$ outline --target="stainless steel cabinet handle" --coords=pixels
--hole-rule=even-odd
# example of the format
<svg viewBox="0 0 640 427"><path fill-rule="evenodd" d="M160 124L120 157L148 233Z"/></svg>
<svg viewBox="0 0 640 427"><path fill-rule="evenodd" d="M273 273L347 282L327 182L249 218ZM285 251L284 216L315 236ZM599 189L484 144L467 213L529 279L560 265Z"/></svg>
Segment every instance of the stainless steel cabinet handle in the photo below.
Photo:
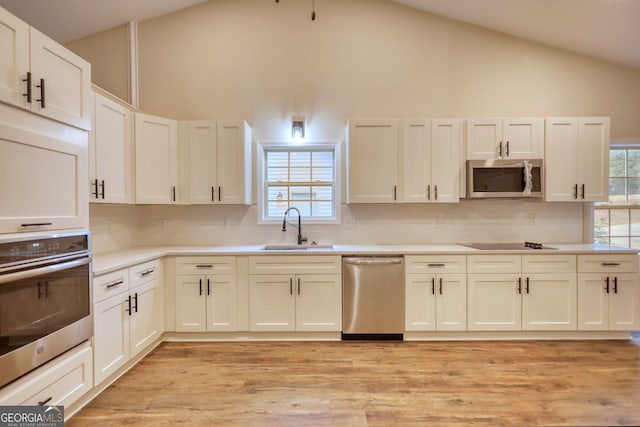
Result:
<svg viewBox="0 0 640 427"><path fill-rule="evenodd" d="M605 290L607 294L609 293L609 289L610 281L609 277L606 277L605 282Z"/></svg>
<svg viewBox="0 0 640 427"><path fill-rule="evenodd" d="M429 262L428 267L445 267L445 264L443 263L430 263Z"/></svg>
<svg viewBox="0 0 640 427"><path fill-rule="evenodd" d="M578 199L578 184L575 184L574 189L574 199Z"/></svg>
<svg viewBox="0 0 640 427"><path fill-rule="evenodd" d="M42 401L38 401L37 404L39 406L43 406L48 403L48 402L52 400L52 397L48 397L48 398Z"/></svg>
<svg viewBox="0 0 640 427"><path fill-rule="evenodd" d="M393 190L393 200L396 201L397 199L397 185L394 185Z"/></svg>
<svg viewBox="0 0 640 427"><path fill-rule="evenodd" d="M42 223L25 223L21 224L21 227L34 227L45 226L49 226L53 224L50 222L44 222Z"/></svg>
<svg viewBox="0 0 640 427"><path fill-rule="evenodd" d="M210 280L211 279L207 279L207 295L211 295Z"/></svg>
<svg viewBox="0 0 640 427"><path fill-rule="evenodd" d="M136 313L138 312L138 293L136 293L134 294L135 306L133 307Z"/></svg>
<svg viewBox="0 0 640 427"><path fill-rule="evenodd" d="M200 264L196 265L196 268L205 268L209 269L213 267L213 265L211 264Z"/></svg>
<svg viewBox="0 0 640 427"><path fill-rule="evenodd" d="M432 290L432 294L435 295L435 278L432 278L431 280L432 288L431 286Z"/></svg>
<svg viewBox="0 0 640 427"><path fill-rule="evenodd" d="M112 288L116 286L120 285L124 283L123 279L120 279L116 281L106 285L106 287L107 289Z"/></svg>
<svg viewBox="0 0 640 427"><path fill-rule="evenodd" d="M218 201L221 202L221 186L218 186Z"/></svg>
<svg viewBox="0 0 640 427"><path fill-rule="evenodd" d="M502 142L501 140L499 143L499 157L503 157L503 153Z"/></svg>
<svg viewBox="0 0 640 427"><path fill-rule="evenodd" d="M291 278L289 279L290 285L290 295L293 295L293 278Z"/></svg>
<svg viewBox="0 0 640 427"><path fill-rule="evenodd" d="M125 309L125 313L126 311L131 317L132 305L132 299L130 295L129 295L127 299L128 308Z"/></svg>
<svg viewBox="0 0 640 427"><path fill-rule="evenodd" d="M427 186L427 200L431 200L431 191L430 187L432 186L428 185Z"/></svg>
<svg viewBox="0 0 640 427"><path fill-rule="evenodd" d="M42 110L43 109L45 108L45 81L44 79L40 79L40 85L36 85L36 87L40 88L40 99L36 99L37 102L40 102Z"/></svg>
<svg viewBox="0 0 640 427"><path fill-rule="evenodd" d="M301 279L299 278L297 278L297 294L300 295L301 293Z"/></svg>
<svg viewBox="0 0 640 427"><path fill-rule="evenodd" d="M101 180L101 199L105 200L105 181L103 180Z"/></svg>
<svg viewBox="0 0 640 427"><path fill-rule="evenodd" d="M202 279L199 279L199 295L202 295Z"/></svg>
<svg viewBox="0 0 640 427"><path fill-rule="evenodd" d="M142 272L139 274L143 277L146 276L154 272L155 270L155 268L151 268L153 269L149 269Z"/></svg>
<svg viewBox="0 0 640 427"><path fill-rule="evenodd" d="M439 292L441 296L443 292L443 279L441 278L439 278Z"/></svg>
<svg viewBox="0 0 640 427"><path fill-rule="evenodd" d="M95 188L95 191L92 193L95 197L97 199L99 198L98 183L98 179L95 179L93 184Z"/></svg>
<svg viewBox="0 0 640 427"><path fill-rule="evenodd" d="M530 293L529 286L529 284L530 280L528 276L526 279L526 287L525 285L526 293L528 294Z"/></svg>
<svg viewBox="0 0 640 427"><path fill-rule="evenodd" d="M437 185L438 184L434 185L434 197L437 202L438 199L438 194Z"/></svg>
<svg viewBox="0 0 640 427"><path fill-rule="evenodd" d="M618 266L621 264L617 262L604 262L600 264L603 266Z"/></svg>
<svg viewBox="0 0 640 427"><path fill-rule="evenodd" d="M26 82L27 86L27 90L26 93L21 94L27 98L27 103L31 103L32 101L32 81L31 72L27 72L26 78L21 81Z"/></svg>
<svg viewBox="0 0 640 427"><path fill-rule="evenodd" d="M172 188L172 201L175 202L176 200L176 188L174 185Z"/></svg>
<svg viewBox="0 0 640 427"><path fill-rule="evenodd" d="M582 184L581 189L581 198L584 199L585 197L585 184Z"/></svg>
<svg viewBox="0 0 640 427"><path fill-rule="evenodd" d="M509 157L509 141L507 141L506 144L506 157Z"/></svg>
<svg viewBox="0 0 640 427"><path fill-rule="evenodd" d="M213 186L211 186L211 198L212 202L215 202L215 187Z"/></svg>
<svg viewBox="0 0 640 427"><path fill-rule="evenodd" d="M618 288L617 277L614 277L613 282L613 288L614 294L617 294L618 292Z"/></svg>
<svg viewBox="0 0 640 427"><path fill-rule="evenodd" d="M518 294L522 294L522 279L520 276L518 279L518 284L517 291L518 289Z"/></svg>

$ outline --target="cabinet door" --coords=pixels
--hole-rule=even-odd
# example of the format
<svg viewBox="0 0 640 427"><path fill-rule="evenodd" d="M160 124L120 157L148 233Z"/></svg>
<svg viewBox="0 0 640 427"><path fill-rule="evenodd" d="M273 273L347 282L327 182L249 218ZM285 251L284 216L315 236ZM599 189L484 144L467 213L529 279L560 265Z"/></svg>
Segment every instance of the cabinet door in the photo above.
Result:
<svg viewBox="0 0 640 427"><path fill-rule="evenodd" d="M347 139L347 177L348 181L347 198L347 203L394 203L398 198L398 149L399 145L397 121L350 121Z"/></svg>
<svg viewBox="0 0 640 427"><path fill-rule="evenodd" d="M131 357L135 356L150 345L159 338L163 330L163 306L161 296L160 282L158 278L130 290L131 291L132 301L132 309L130 325L130 343Z"/></svg>
<svg viewBox="0 0 640 427"><path fill-rule="evenodd" d="M196 275L178 275L176 278L175 298L176 304L176 323L175 327L177 332L200 332L206 330L206 299L204 295L205 291L205 277Z"/></svg>
<svg viewBox="0 0 640 427"><path fill-rule="evenodd" d="M94 305L94 378L96 386L120 368L129 360L130 348L129 329L130 317L127 311L128 307L128 294L119 294Z"/></svg>
<svg viewBox="0 0 640 427"><path fill-rule="evenodd" d="M206 305L207 331L237 331L237 296L236 275L208 275L206 278L207 292Z"/></svg>
<svg viewBox="0 0 640 427"><path fill-rule="evenodd" d="M606 286L607 274L590 273L588 274L578 274L578 288L577 292L578 298L578 330L609 330L609 295L606 291Z"/></svg>
<svg viewBox="0 0 640 427"><path fill-rule="evenodd" d="M432 183L431 178L432 173L431 124L429 120L425 121L406 121L403 125L402 152L402 173L403 177L402 190L402 201L410 203L413 202L425 202L431 200Z"/></svg>
<svg viewBox="0 0 640 427"><path fill-rule="evenodd" d="M518 280L521 276L517 274L468 274L468 329L472 331L520 330L521 326L521 296L518 290Z"/></svg>
<svg viewBox="0 0 640 427"><path fill-rule="evenodd" d="M503 121L503 127L502 144L503 158L514 159L542 159L544 155L544 119L540 118L505 118Z"/></svg>
<svg viewBox="0 0 640 427"><path fill-rule="evenodd" d="M136 202L142 204L167 204L176 203L177 197L177 121L136 113L135 118L135 134Z"/></svg>
<svg viewBox="0 0 640 427"><path fill-rule="evenodd" d="M249 307L250 313L250 331L294 331L295 327L296 305L294 289L294 277L289 275L250 275Z"/></svg>
<svg viewBox="0 0 640 427"><path fill-rule="evenodd" d="M451 120L433 120L431 128L431 145L432 149L431 166L431 200L437 202L448 203L459 202L461 159L461 121Z"/></svg>
<svg viewBox="0 0 640 427"><path fill-rule="evenodd" d="M578 164L578 183L580 187L580 201L590 202L599 201L608 201L609 154L609 118L595 117L591 118L578 118L578 142L579 148L577 152Z"/></svg>
<svg viewBox="0 0 640 427"><path fill-rule="evenodd" d="M413 274L409 274L405 276L405 331L434 331L436 328L436 294L435 275Z"/></svg>
<svg viewBox="0 0 640 427"><path fill-rule="evenodd" d="M87 130L91 129L91 67L88 62L48 37L31 27L30 32L30 62L33 81L32 82L33 98L31 106L33 111L59 121ZM42 78L45 82L44 87L38 87Z"/></svg>
<svg viewBox="0 0 640 427"><path fill-rule="evenodd" d="M190 192L189 200L191 204L213 204L217 199L216 164L216 125L214 121L198 121L189 123L189 170Z"/></svg>
<svg viewBox="0 0 640 427"><path fill-rule="evenodd" d="M576 160L578 151L578 123L577 118L547 117L545 127L545 201L577 201L578 169L578 161Z"/></svg>
<svg viewBox="0 0 640 427"><path fill-rule="evenodd" d="M0 101L26 108L30 108L26 98L23 94L27 92L27 84L22 80L26 78L29 68L29 26L21 20L8 12L4 9L0 8L0 53L0 97Z"/></svg>
<svg viewBox="0 0 640 427"><path fill-rule="evenodd" d="M87 154L87 132L80 131L77 139L62 140L0 124L0 193L4 197L0 206L0 232L6 233L28 231L39 231L88 227Z"/></svg>
<svg viewBox="0 0 640 427"><path fill-rule="evenodd" d="M640 329L640 280L637 274L629 273L624 274L616 274L611 280L609 296L609 330L615 330L631 331Z"/></svg>
<svg viewBox="0 0 640 427"><path fill-rule="evenodd" d="M296 331L340 331L342 327L342 290L341 275L299 275L295 278L296 308Z"/></svg>
<svg viewBox="0 0 640 427"><path fill-rule="evenodd" d="M222 204L251 204L251 141L252 137L251 128L243 121L217 121L217 170L218 202Z"/></svg>
<svg viewBox="0 0 640 427"><path fill-rule="evenodd" d="M132 127L131 112L125 107L101 95L95 93L95 118L92 133L93 144L90 144L90 151L89 155L95 166L90 175L94 179L90 184L90 190L92 194L90 201L94 202L117 203L131 203L133 199L132 136Z"/></svg>
<svg viewBox="0 0 640 427"><path fill-rule="evenodd" d="M526 277L523 284L522 313L523 330L577 330L577 286L575 274L566 273L564 274L533 274Z"/></svg>
<svg viewBox="0 0 640 427"><path fill-rule="evenodd" d="M467 160L479 160L500 158L499 148L499 144L502 139L502 119L478 118L476 119L467 119L467 125L466 129L467 133Z"/></svg>
<svg viewBox="0 0 640 427"><path fill-rule="evenodd" d="M464 274L451 274L436 277L436 329L440 331L463 331L467 329L467 276Z"/></svg>

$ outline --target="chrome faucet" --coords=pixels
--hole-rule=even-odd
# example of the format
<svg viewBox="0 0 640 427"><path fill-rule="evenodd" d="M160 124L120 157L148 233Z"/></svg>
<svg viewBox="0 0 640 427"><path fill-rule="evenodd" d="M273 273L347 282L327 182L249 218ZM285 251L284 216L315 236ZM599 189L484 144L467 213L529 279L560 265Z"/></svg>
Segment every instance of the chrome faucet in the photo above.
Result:
<svg viewBox="0 0 640 427"><path fill-rule="evenodd" d="M307 237L302 237L301 228L302 228L300 211L295 207L290 207L285 211L283 219L282 230L284 233L286 230L287 220L287 216L291 210L295 210L298 215L298 225L292 224L290 223L288 224L298 229L297 244L302 246L302 243L307 241Z"/></svg>

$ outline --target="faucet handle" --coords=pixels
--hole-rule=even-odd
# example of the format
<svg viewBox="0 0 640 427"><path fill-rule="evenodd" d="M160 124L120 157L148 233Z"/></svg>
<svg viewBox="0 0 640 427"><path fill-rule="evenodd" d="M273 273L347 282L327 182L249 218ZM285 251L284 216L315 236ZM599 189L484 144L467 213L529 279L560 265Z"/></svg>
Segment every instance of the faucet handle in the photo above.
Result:
<svg viewBox="0 0 640 427"><path fill-rule="evenodd" d="M300 243L298 244L302 244L307 242L308 240L308 238L306 237L301 237L300 239Z"/></svg>

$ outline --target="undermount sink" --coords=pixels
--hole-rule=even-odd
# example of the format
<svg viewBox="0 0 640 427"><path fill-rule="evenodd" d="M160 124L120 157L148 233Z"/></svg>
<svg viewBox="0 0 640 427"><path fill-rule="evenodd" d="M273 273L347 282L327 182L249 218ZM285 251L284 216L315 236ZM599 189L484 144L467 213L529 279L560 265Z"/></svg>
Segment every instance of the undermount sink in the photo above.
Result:
<svg viewBox="0 0 640 427"><path fill-rule="evenodd" d="M271 245L266 245L261 248L261 250L310 250L325 249L323 250L333 249L333 245L315 244L306 244L302 245L292 244L269 244Z"/></svg>

